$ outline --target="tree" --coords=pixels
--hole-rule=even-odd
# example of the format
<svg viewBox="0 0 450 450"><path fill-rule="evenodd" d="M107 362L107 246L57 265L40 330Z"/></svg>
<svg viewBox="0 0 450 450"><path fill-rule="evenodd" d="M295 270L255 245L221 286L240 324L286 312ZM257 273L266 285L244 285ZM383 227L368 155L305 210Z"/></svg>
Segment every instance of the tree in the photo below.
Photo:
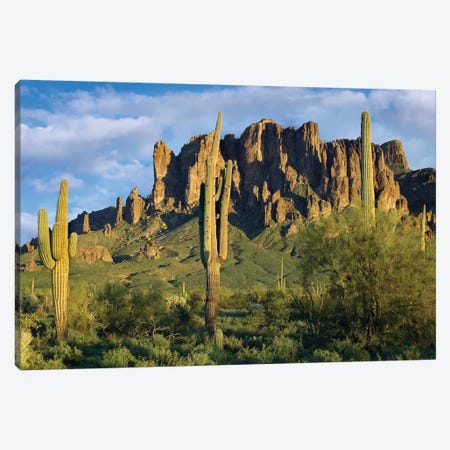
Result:
<svg viewBox="0 0 450 450"><path fill-rule="evenodd" d="M365 337L367 344L376 341L395 346L398 341L420 342L426 348L434 348L435 294L435 261L432 253L424 260L416 243L420 232L408 221L401 223L392 215L378 213L376 228L364 229L361 209L350 208L343 213L333 215L306 228L299 238L302 279L307 297L317 301L317 292L312 289L320 285L320 300L323 309L315 312L321 314L321 331L334 338L344 338L350 335L359 338Z"/></svg>

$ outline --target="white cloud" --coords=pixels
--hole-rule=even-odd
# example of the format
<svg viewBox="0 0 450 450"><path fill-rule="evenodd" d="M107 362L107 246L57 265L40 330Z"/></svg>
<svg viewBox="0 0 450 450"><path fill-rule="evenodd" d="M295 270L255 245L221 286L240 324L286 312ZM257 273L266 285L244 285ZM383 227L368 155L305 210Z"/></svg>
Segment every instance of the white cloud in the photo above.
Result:
<svg viewBox="0 0 450 450"><path fill-rule="evenodd" d="M385 119L387 123L396 124L397 126L406 127L413 133L421 132L434 133L435 121L435 96L433 91L378 90L380 91L372 91L369 97L369 104L375 111L386 115Z"/></svg>
<svg viewBox="0 0 450 450"><path fill-rule="evenodd" d="M20 217L20 223L21 245L25 242L30 241L32 237L37 236L37 215L34 215L27 212L21 212Z"/></svg>
<svg viewBox="0 0 450 450"><path fill-rule="evenodd" d="M26 124L21 125L21 146L22 158L34 161L42 161L79 158L81 154L88 157L92 152L101 151L109 144L119 139L127 138L136 133L143 132L153 127L148 117L131 118L125 117L115 119L103 117L83 116L51 115L48 119L47 125L32 127Z"/></svg>
<svg viewBox="0 0 450 450"><path fill-rule="evenodd" d="M136 159L133 159L129 161L120 161L119 159L107 158L97 158L92 166L92 171L97 174L108 180L128 179L133 180L141 172L147 169L143 164Z"/></svg>
<svg viewBox="0 0 450 450"><path fill-rule="evenodd" d="M37 193L43 193L58 192L60 188L60 184L62 179L68 179L69 189L78 189L82 188L84 184L83 180L80 179L71 174L67 173L61 173L61 174L50 179L45 179L39 178L31 179L27 182L34 188Z"/></svg>

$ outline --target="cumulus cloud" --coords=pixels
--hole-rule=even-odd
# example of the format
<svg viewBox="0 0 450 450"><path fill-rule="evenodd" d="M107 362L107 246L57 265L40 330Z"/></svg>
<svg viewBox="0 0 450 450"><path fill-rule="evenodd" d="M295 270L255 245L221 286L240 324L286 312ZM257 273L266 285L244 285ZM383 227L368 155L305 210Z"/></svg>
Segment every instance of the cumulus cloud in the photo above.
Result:
<svg viewBox="0 0 450 450"><path fill-rule="evenodd" d="M60 188L60 184L62 179L67 179L70 187L70 189L78 189L82 188L84 184L83 180L80 179L71 174L67 173L61 173L61 174L50 179L37 178L28 180L28 183L34 188L37 193L43 193L58 192Z"/></svg>
<svg viewBox="0 0 450 450"><path fill-rule="evenodd" d="M33 237L37 235L37 215L34 215L27 212L20 212L20 232L21 244L27 241L30 241Z"/></svg>

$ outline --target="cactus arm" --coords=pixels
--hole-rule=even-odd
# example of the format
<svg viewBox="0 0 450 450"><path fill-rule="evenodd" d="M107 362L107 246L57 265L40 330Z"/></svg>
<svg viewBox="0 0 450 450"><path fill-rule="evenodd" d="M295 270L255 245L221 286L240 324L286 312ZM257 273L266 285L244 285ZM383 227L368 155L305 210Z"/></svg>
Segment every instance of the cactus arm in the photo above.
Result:
<svg viewBox="0 0 450 450"><path fill-rule="evenodd" d="M199 225L200 247L200 255L203 266L206 267L207 260L205 255L204 234L204 226L205 204L204 206L205 198L205 185L203 182L200 187L199 211Z"/></svg>
<svg viewBox="0 0 450 450"><path fill-rule="evenodd" d="M220 212L219 235L219 256L222 261L226 260L228 251L228 215L230 195L231 190L232 170L232 161L228 159L226 166L224 177L224 183L222 196L220 202Z"/></svg>
<svg viewBox="0 0 450 450"><path fill-rule="evenodd" d="M69 239L68 248L69 256L70 258L74 258L76 256L77 248L77 237L78 237L77 233L73 232L70 235Z"/></svg>
<svg viewBox="0 0 450 450"><path fill-rule="evenodd" d="M64 235L66 230L64 228L63 224L57 222L54 224L52 232L51 247L53 256L56 261L61 260L64 254L68 248L68 243L64 242L68 239Z"/></svg>
<svg viewBox="0 0 450 450"><path fill-rule="evenodd" d="M39 255L41 260L44 265L48 270L52 270L55 265L55 261L52 256L51 252L50 237L50 231L48 225L48 217L46 209L39 209L38 214L38 233Z"/></svg>
<svg viewBox="0 0 450 450"><path fill-rule="evenodd" d="M215 201L217 202L219 201L222 194L224 182L224 178L225 178L224 174L221 174L218 179L218 183L215 195Z"/></svg>

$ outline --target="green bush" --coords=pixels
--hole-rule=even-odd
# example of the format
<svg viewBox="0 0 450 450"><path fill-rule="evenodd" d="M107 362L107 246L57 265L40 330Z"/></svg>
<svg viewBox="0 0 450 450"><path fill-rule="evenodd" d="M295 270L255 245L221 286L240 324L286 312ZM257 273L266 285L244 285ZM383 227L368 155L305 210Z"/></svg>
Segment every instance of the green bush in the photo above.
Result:
<svg viewBox="0 0 450 450"><path fill-rule="evenodd" d="M298 361L297 355L302 347L301 341L298 342L293 339L283 336L275 336L270 344L264 346L264 348L259 352L258 357L259 362L264 363L292 363Z"/></svg>
<svg viewBox="0 0 450 450"><path fill-rule="evenodd" d="M102 358L100 363L101 367L108 368L112 368L131 367L135 366L136 361L134 357L128 348L123 346L121 346L116 348L106 351Z"/></svg>
<svg viewBox="0 0 450 450"><path fill-rule="evenodd" d="M333 351L325 349L317 349L313 351L312 357L312 362L340 362L343 360L341 356L335 351Z"/></svg>
<svg viewBox="0 0 450 450"><path fill-rule="evenodd" d="M343 361L370 361L371 359L370 353L365 349L363 343L359 342L351 342L349 338L338 341L334 341L332 344L333 349L341 356Z"/></svg>

